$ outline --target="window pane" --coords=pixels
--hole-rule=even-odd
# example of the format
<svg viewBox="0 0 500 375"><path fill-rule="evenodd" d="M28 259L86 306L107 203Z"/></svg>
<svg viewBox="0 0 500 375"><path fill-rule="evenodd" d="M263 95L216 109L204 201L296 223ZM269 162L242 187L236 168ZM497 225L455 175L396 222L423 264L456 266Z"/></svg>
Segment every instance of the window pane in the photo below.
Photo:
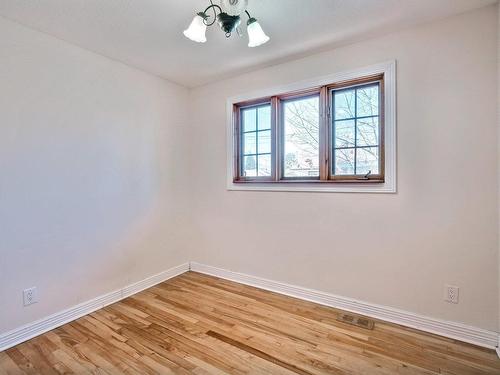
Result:
<svg viewBox="0 0 500 375"><path fill-rule="evenodd" d="M355 147L355 120L345 120L343 121L335 121L334 141L335 147Z"/></svg>
<svg viewBox="0 0 500 375"><path fill-rule="evenodd" d="M284 127L284 177L304 177L311 176L315 177L319 176L319 96L314 96L300 99L285 101L283 105Z"/></svg>
<svg viewBox="0 0 500 375"><path fill-rule="evenodd" d="M357 146L377 146L379 142L378 143L379 132L378 117L369 118L361 119L357 121Z"/></svg>
<svg viewBox="0 0 500 375"><path fill-rule="evenodd" d="M254 132L250 133L244 133L243 136L244 140L243 141L243 154L255 154L256 152L256 134L257 133Z"/></svg>
<svg viewBox="0 0 500 375"><path fill-rule="evenodd" d="M252 131L256 130L256 109L254 108L248 108L241 110L242 114L243 124L242 129L243 132Z"/></svg>
<svg viewBox="0 0 500 375"><path fill-rule="evenodd" d="M355 171L354 167L355 163L355 148L349 149L338 149L334 151L335 167L335 175L354 175Z"/></svg>
<svg viewBox="0 0 500 375"><path fill-rule="evenodd" d="M258 158L258 176L271 176L271 155L267 154L269 155L259 155Z"/></svg>
<svg viewBox="0 0 500 375"><path fill-rule="evenodd" d="M243 165L242 167L244 176L252 177L257 175L257 170L256 157L257 156L254 155L250 156L244 156L243 159Z"/></svg>
<svg viewBox="0 0 500 375"><path fill-rule="evenodd" d="M350 118L355 118L355 90L353 89L351 90L346 90L336 91L334 97L334 107L335 105L334 112L335 120Z"/></svg>
<svg viewBox="0 0 500 375"><path fill-rule="evenodd" d="M268 131L259 131L258 134L258 152L259 154L266 153L271 153L271 132L270 130Z"/></svg>
<svg viewBox="0 0 500 375"><path fill-rule="evenodd" d="M379 97L379 89L378 85L357 89L357 117L370 116L374 116L378 115Z"/></svg>
<svg viewBox="0 0 500 375"><path fill-rule="evenodd" d="M268 106L258 108L258 128L259 130L270 129L271 127L271 109L270 105L266 105Z"/></svg>
<svg viewBox="0 0 500 375"><path fill-rule="evenodd" d="M357 148L356 174L360 175L364 175L371 171L371 174L379 174L378 161L379 158L378 153L378 147L371 147L367 148Z"/></svg>

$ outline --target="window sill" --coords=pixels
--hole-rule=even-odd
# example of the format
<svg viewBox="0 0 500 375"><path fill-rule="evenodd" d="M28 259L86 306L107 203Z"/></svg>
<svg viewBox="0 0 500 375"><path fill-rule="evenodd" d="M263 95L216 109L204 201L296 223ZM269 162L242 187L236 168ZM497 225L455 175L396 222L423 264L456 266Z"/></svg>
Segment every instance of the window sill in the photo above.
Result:
<svg viewBox="0 0 500 375"><path fill-rule="evenodd" d="M345 181L340 182L324 181L303 181L299 182L295 181L266 182L254 181L249 182L245 181L238 182L228 181L227 190L232 191L261 191L296 192L326 192L349 193L396 193L396 188L395 183L386 181L378 181L372 180L351 182Z"/></svg>
<svg viewBox="0 0 500 375"><path fill-rule="evenodd" d="M350 184L354 185L363 184L382 184L386 181L382 178L360 179L347 179L315 180L295 179L291 178L289 179L283 179L278 181L260 180L256 179L242 180L233 180L233 184L271 184L275 185L280 184L298 184L302 185L307 184L315 185L320 184L327 184L331 185L340 184Z"/></svg>

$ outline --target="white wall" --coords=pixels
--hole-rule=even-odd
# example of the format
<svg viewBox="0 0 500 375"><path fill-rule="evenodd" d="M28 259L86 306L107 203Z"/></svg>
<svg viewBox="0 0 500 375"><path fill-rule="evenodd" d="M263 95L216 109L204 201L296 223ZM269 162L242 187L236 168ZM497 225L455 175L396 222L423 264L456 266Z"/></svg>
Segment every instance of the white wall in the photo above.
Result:
<svg viewBox="0 0 500 375"><path fill-rule="evenodd" d="M192 132L189 145L195 152L191 154L193 230L196 235L192 236L193 260L212 265L406 310L434 317L494 330L498 328L498 247L496 83L497 65L497 7L491 6L470 13L250 73L193 90L191 94ZM391 60L397 59L398 143L398 193L393 195L259 192L226 191L225 99L229 97L251 91ZM460 303L456 305L443 302L443 287L446 282L460 287Z"/></svg>
<svg viewBox="0 0 500 375"><path fill-rule="evenodd" d="M496 97L497 52L497 7L489 7L463 15L268 68L187 92L178 86L0 18L0 333L191 260L234 270L493 330L497 329L499 313L498 209ZM390 60L398 59L398 193L393 195L254 192L230 192L225 190L225 100L229 96ZM461 286L460 305L449 305L442 300L444 282ZM22 307L22 289L37 285L41 302L26 308Z"/></svg>
<svg viewBox="0 0 500 375"><path fill-rule="evenodd" d="M0 328L0 332L6 331L188 261L183 233L186 228L181 185L185 178L184 149L180 144L186 133L186 118L187 90L158 78L0 18ZM39 303L26 308L22 307L22 289L36 285L39 289Z"/></svg>
<svg viewBox="0 0 500 375"><path fill-rule="evenodd" d="M497 98L498 102L497 106L498 123L497 127L498 153L498 168L498 185L499 189L498 193L498 197L500 197L500 5L497 6L498 11L497 34L497 62L498 66L497 73ZM499 241L499 254L498 258L499 272L499 277L498 281L499 289L500 294L500 243ZM499 296L499 330L500 332L500 295ZM498 201L499 214L500 212L500 198ZM499 219L498 225L499 225L498 229L500 234L500 221ZM499 240L500 236L499 234Z"/></svg>

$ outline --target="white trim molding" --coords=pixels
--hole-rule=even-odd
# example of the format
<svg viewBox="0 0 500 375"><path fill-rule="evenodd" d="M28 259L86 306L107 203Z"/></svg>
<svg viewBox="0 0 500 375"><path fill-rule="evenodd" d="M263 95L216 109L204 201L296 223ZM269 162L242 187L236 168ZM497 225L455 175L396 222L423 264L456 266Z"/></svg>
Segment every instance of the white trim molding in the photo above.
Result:
<svg viewBox="0 0 500 375"><path fill-rule="evenodd" d="M7 332L0 334L0 352L16 345L116 302L186 272L190 270L228 280L331 307L353 312L374 318L469 343L496 350L500 358L500 351L498 347L500 337L498 333L458 323L436 319L389 307L377 305L327 293L227 270L194 262L190 262L172 268L120 289L103 295L47 317Z"/></svg>
<svg viewBox="0 0 500 375"><path fill-rule="evenodd" d="M193 271L244 284L327 306L344 310L427 332L492 349L496 349L499 342L499 333L458 323L424 316L390 307L382 306L310 289L227 270L194 262L190 262L190 269Z"/></svg>
<svg viewBox="0 0 500 375"><path fill-rule="evenodd" d="M129 296L144 290L183 273L189 271L189 263L185 263L162 272L130 285L118 290L105 294L65 310L28 324L5 333L0 334L0 352L18 344L86 315L104 307L119 301Z"/></svg>
<svg viewBox="0 0 500 375"><path fill-rule="evenodd" d="M272 191L328 192L373 193L396 193L397 171L396 157L397 153L396 112L396 60L386 62L367 67L333 74L276 87L269 88L246 94L228 98L226 103L227 167L227 190ZM283 93L297 91L332 83L384 73L385 119L385 183L357 184L348 183L336 184L292 183L281 184L277 183L256 183L246 184L233 182L234 165L233 108L234 103L277 95Z"/></svg>

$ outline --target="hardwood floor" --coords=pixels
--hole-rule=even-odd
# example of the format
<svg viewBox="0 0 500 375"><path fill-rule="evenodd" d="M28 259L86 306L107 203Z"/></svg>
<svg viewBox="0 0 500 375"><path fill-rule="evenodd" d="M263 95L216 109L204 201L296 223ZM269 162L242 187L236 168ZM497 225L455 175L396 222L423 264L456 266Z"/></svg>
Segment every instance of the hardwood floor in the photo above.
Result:
<svg viewBox="0 0 500 375"><path fill-rule="evenodd" d="M493 351L376 320L373 331L342 323L336 320L341 311L193 272L189 272L0 353L0 374L82 374L86 373L111 374L385 374L500 374L500 361Z"/></svg>

